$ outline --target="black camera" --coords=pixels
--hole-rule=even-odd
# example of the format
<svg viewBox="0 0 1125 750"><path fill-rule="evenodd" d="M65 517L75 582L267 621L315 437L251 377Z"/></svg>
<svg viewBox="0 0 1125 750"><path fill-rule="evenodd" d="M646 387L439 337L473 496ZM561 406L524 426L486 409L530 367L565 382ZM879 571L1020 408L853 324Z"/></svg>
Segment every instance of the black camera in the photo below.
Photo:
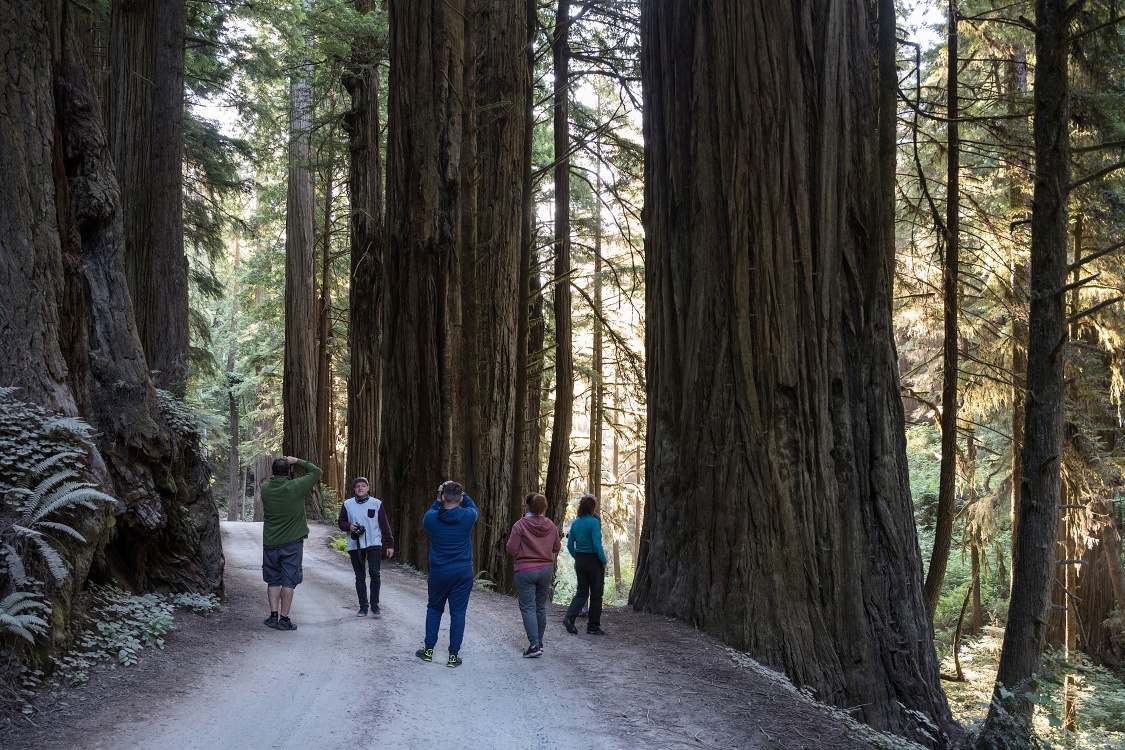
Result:
<svg viewBox="0 0 1125 750"><path fill-rule="evenodd" d="M358 540L365 534L366 530L363 525L359 525L359 528L356 530L351 532L351 536L353 540Z"/></svg>

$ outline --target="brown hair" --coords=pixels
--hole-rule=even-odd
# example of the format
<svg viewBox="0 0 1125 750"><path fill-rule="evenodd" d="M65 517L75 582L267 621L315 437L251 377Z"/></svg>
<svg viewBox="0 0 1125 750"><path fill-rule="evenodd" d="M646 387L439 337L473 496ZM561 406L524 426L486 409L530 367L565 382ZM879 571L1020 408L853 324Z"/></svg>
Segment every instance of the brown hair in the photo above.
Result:
<svg viewBox="0 0 1125 750"><path fill-rule="evenodd" d="M548 505L545 496L539 493L529 493L524 497L524 502L530 512L537 516L542 516L546 512Z"/></svg>
<svg viewBox="0 0 1125 750"><path fill-rule="evenodd" d="M585 493L581 497L579 502L577 515L580 516L593 515L596 506L598 501L595 495L589 493Z"/></svg>

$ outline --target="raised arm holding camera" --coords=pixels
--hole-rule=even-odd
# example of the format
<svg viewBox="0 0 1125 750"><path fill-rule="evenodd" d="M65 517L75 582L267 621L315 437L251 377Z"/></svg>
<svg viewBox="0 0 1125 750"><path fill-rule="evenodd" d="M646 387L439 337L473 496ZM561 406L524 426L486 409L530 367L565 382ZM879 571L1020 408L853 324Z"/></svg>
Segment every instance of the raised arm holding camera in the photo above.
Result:
<svg viewBox="0 0 1125 750"><path fill-rule="evenodd" d="M290 631L298 629L289 618L295 588L303 579L303 542L309 533L304 498L319 482L322 472L316 465L289 455L273 462L271 478L261 486L261 495L264 512L263 535L263 577L266 584L271 615L263 622L269 627L283 631ZM293 466L302 468L306 473L301 478L293 478Z"/></svg>
<svg viewBox="0 0 1125 750"><path fill-rule="evenodd" d="M338 518L338 527L347 533L347 551L352 563L359 606L357 616L362 617L370 613L375 618L381 617L380 602L380 563L384 550L388 559L394 556L394 541L386 511L382 501L369 495L370 485L366 477L358 477L352 481L354 495L342 504ZM370 574L370 597L368 593L366 577Z"/></svg>

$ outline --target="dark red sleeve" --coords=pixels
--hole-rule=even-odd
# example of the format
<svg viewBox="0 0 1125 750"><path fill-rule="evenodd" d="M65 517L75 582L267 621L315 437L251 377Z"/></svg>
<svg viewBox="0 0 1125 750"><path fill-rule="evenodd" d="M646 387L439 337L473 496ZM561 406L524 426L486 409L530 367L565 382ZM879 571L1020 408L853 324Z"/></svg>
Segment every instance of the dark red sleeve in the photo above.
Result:
<svg viewBox="0 0 1125 750"><path fill-rule="evenodd" d="M386 549L394 549L394 541L388 517L385 510L385 506L381 504L378 517L382 538L382 546Z"/></svg>
<svg viewBox="0 0 1125 750"><path fill-rule="evenodd" d="M341 504L338 519L338 527L343 531L350 531L350 524L346 508L343 503Z"/></svg>

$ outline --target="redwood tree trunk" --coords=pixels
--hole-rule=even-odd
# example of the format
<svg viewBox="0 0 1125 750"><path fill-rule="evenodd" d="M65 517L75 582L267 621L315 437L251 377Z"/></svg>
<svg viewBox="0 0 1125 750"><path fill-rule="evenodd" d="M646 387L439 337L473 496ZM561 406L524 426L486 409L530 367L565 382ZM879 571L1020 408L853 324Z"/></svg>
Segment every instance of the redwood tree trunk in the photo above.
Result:
<svg viewBox="0 0 1125 750"><path fill-rule="evenodd" d="M464 443L466 461L460 470L474 487L482 518L476 533L478 571L503 588L512 590L506 572L512 567L505 548L511 524L522 515L512 495L511 475L517 459L516 442L523 414L517 411L516 387L520 354L519 318L523 312L520 278L524 220L527 101L530 74L528 70L526 3L510 0L473 0L471 18L475 65L468 87L472 92L472 130L474 163L465 166L471 170L472 221L463 265L467 284L462 295L465 325L466 374L476 378L471 397L461 404L459 437L472 439Z"/></svg>
<svg viewBox="0 0 1125 750"><path fill-rule="evenodd" d="M753 14L739 0L650 0L642 5L646 214L646 338L648 389L647 500L639 564L630 601L639 609L673 615L711 632L816 691L816 698L852 709L864 722L940 747L955 727L940 687L930 622L921 590L921 562L909 496L902 409L891 325L893 245L883 233L885 191L869 114L877 105L866 8L799 1L758 4Z"/></svg>
<svg viewBox="0 0 1125 750"><path fill-rule="evenodd" d="M554 171L554 249L555 253L553 302L555 322L555 397L551 443L545 485L545 494L549 503L548 516L561 528L567 508L571 433L573 421L574 378L572 357L571 302L570 274L571 268L570 208L569 61L570 0L558 0L553 42L554 95L553 109L555 166Z"/></svg>
<svg viewBox="0 0 1125 750"><path fill-rule="evenodd" d="M378 493L397 525L396 543L403 560L423 569L427 563L428 544L420 522L441 481L454 477L443 444L453 429L473 430L477 425L450 425L451 404L443 404L443 395L451 392L451 380L473 375L460 363L452 367L447 357L452 332L448 324L449 299L458 284L452 273L461 237L460 149L462 138L465 0L422 0L410 3L393 2L389 7L391 72L389 82L387 168L387 237L383 315L383 403L380 420Z"/></svg>
<svg viewBox="0 0 1125 750"><path fill-rule="evenodd" d="M1067 266L1067 238L1069 158L1066 0L1038 0L1036 20L1036 61L1034 91L1035 177L1032 218L1031 265L1031 304L1029 322L1026 423L1018 527L1013 564L1013 585L995 692L984 732L987 737L1000 737L999 727L1006 714L1015 716L1024 732L1029 732L1033 705L1025 698L1028 682L1039 667L1045 638L1051 589L1055 582L1054 544L1060 483L1060 462L1063 446L1063 364L1067 331L1064 295L1057 292L1064 285ZM1010 698L1002 698L1001 687L1008 689Z"/></svg>
<svg viewBox="0 0 1125 750"><path fill-rule="evenodd" d="M385 235L383 207L383 166L379 140L379 88L378 65L383 54L376 39L358 39L353 46L353 70L343 79L351 98L351 110L345 115L344 125L349 135L350 258L348 411L345 491L350 491L350 483L356 476L366 476L373 483L379 473L377 462L379 430L381 363L379 352ZM355 0L356 11L366 14L374 12L374 0ZM399 518L390 521L397 526Z"/></svg>
<svg viewBox="0 0 1125 750"><path fill-rule="evenodd" d="M73 543L74 585L80 587L92 562L95 576L127 587L204 591L220 591L223 565L216 507L209 488L209 473L198 449L198 436L173 428L176 405L159 397L152 385L133 314L125 271L124 216L106 130L74 30L79 7L62 1L28 2L14 1L0 28L0 56L12 63L0 92L0 110L10 115L0 133L0 202L8 208L0 212L0 273L7 283L0 299L0 346L7 355L0 360L0 386L18 388L20 398L89 422L97 433L90 471L102 490L120 499L113 528L101 527L106 515L96 514L96 526L82 525L88 543Z"/></svg>
<svg viewBox="0 0 1125 750"><path fill-rule="evenodd" d="M186 0L161 0L157 8L155 91L153 111L152 162L152 216L151 245L154 279L156 336L154 358L150 362L155 384L182 399L186 390L189 335L188 265L183 240L184 65L184 39L187 21Z"/></svg>
<svg viewBox="0 0 1125 750"><path fill-rule="evenodd" d="M146 363L151 370L155 361L157 334L157 299L154 256L151 239L154 190L153 167L154 103L157 49L157 0L112 0L108 33L108 59L109 67L106 98L104 103L105 121L114 168L120 188L125 265L129 294ZM162 62L167 63L169 55L161 54ZM161 76L172 76L168 71L161 71Z"/></svg>
<svg viewBox="0 0 1125 750"><path fill-rule="evenodd" d="M311 132L313 113L311 63L307 58L293 68L290 83L291 100L288 157L288 185L286 207L285 338L283 385L283 453L305 459L323 468L316 412L317 376L316 349L317 327L316 302L315 205L314 155ZM322 499L318 488L306 497L306 510L310 518L319 519L322 514Z"/></svg>

